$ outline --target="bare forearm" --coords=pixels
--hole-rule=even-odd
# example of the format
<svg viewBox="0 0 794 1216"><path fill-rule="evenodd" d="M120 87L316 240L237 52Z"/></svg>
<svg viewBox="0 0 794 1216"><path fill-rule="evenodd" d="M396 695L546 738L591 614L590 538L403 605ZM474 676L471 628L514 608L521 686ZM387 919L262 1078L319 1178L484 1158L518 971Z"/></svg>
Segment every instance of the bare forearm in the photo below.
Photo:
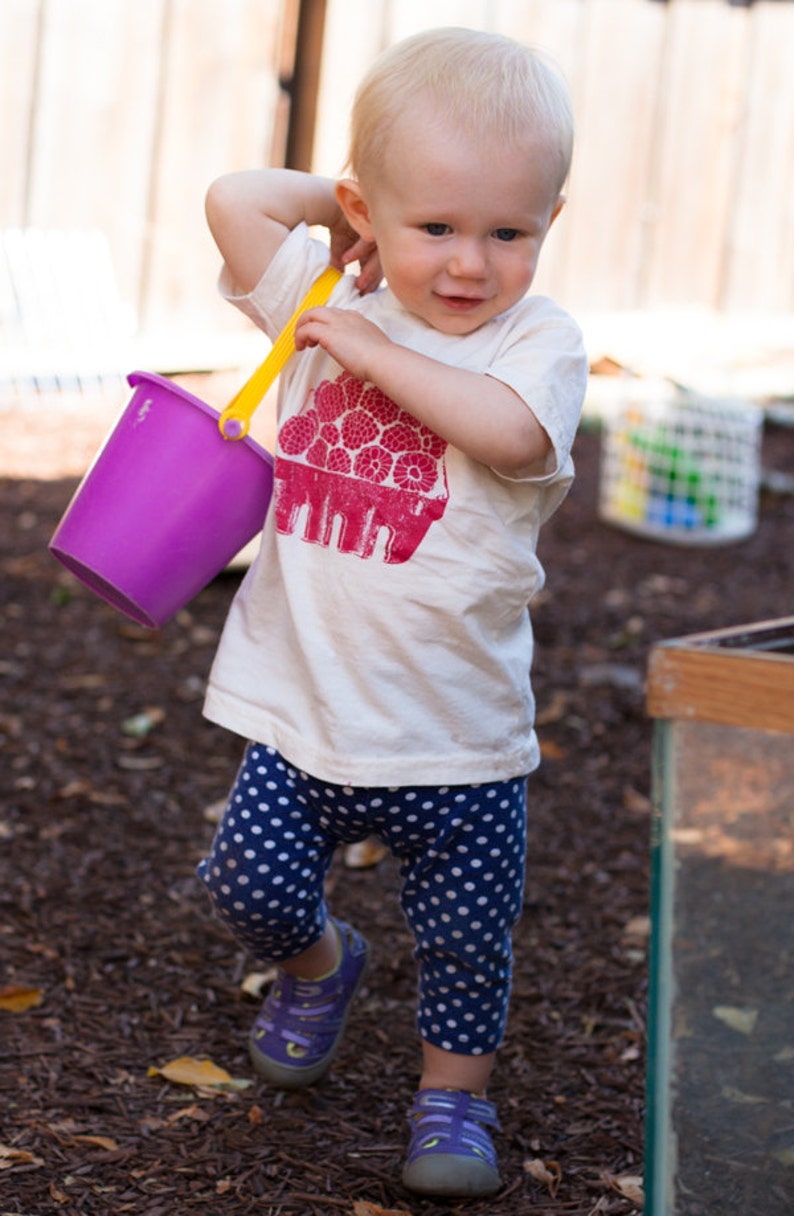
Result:
<svg viewBox="0 0 794 1216"><path fill-rule="evenodd" d="M214 181L207 192L206 213L210 230L236 284L242 292L249 292L256 284L290 230L302 222L331 228L339 222L340 210L334 194L335 184L332 180L291 170L265 169L230 174Z"/></svg>
<svg viewBox="0 0 794 1216"><path fill-rule="evenodd" d="M452 367L390 342L382 348L371 378L386 395L467 455L493 468L508 473L542 463L550 449L548 436L528 407L510 387L490 376Z"/></svg>
<svg viewBox="0 0 794 1216"><path fill-rule="evenodd" d="M319 345L358 379L375 383L387 396L468 456L507 474L543 463L551 447L549 438L526 403L509 387L493 377L447 365L391 341L379 327L353 310L319 306L302 314L295 332L297 350Z"/></svg>

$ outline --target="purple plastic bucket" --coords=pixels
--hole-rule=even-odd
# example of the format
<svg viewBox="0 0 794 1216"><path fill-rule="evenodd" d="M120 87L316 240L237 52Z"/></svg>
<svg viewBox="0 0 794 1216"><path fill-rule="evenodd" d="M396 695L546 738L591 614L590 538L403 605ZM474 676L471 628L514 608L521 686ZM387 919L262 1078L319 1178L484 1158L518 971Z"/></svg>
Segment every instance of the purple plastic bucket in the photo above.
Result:
<svg viewBox="0 0 794 1216"><path fill-rule="evenodd" d="M79 486L50 543L50 552L92 591L139 624L157 629L201 591L262 528L272 491L273 472L271 456L249 437L229 442L219 432L217 411L161 376L136 371L127 376L134 393Z"/></svg>

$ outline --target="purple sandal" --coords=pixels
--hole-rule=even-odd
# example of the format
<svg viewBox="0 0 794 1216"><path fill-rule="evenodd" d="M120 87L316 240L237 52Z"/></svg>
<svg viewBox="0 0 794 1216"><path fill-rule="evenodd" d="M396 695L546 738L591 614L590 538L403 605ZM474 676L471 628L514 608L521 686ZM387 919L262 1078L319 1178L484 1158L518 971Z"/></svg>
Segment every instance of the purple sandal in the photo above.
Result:
<svg viewBox="0 0 794 1216"><path fill-rule="evenodd" d="M462 1091L442 1089L424 1089L416 1093L409 1117L412 1128L411 1139L402 1176L403 1185L415 1193L442 1196L483 1196L495 1193L501 1186L496 1155L488 1128L500 1129L495 1108L491 1102Z"/></svg>
<svg viewBox="0 0 794 1216"><path fill-rule="evenodd" d="M339 966L328 976L319 980L295 979L280 969L252 1029L249 1041L249 1050L253 1066L258 1073L279 1087L293 1089L311 1085L321 1078L331 1064L344 1032L350 1007L364 979L368 967L369 949L367 942L356 930L341 922L334 922L340 938L342 951Z"/></svg>

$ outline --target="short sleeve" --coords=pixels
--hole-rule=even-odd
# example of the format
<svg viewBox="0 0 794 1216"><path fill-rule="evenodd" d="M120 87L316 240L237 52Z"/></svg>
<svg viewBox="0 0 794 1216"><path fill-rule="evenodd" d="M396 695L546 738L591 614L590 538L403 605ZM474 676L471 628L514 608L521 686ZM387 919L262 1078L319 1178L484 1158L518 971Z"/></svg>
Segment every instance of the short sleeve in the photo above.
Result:
<svg viewBox="0 0 794 1216"><path fill-rule="evenodd" d="M569 315L546 298L534 297L522 323L514 328L487 373L510 387L530 409L549 437L552 446L543 467L529 467L513 475L497 474L507 480L543 482L559 491L559 502L565 494L574 474L570 454L580 417L587 383L588 363L580 330ZM555 501L548 513L559 503Z"/></svg>
<svg viewBox="0 0 794 1216"><path fill-rule="evenodd" d="M310 237L307 226L301 223L288 234L255 287L247 294L238 293L228 268L224 266L219 277L218 288L224 299L236 307L272 339L278 335L313 282L329 263L329 248L321 242Z"/></svg>

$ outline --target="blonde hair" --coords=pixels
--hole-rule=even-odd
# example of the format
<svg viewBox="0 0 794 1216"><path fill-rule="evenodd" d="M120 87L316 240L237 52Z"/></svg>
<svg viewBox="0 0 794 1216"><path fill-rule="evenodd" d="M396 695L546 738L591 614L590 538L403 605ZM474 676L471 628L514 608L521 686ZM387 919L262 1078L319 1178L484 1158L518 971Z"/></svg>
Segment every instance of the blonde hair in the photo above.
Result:
<svg viewBox="0 0 794 1216"><path fill-rule="evenodd" d="M558 71L542 54L502 35L452 27L422 32L393 45L378 58L360 84L352 107L348 167L356 177L382 169L386 162L388 140L395 122L411 104L433 103L441 117L471 136L510 146L538 133L547 137L557 162L556 185L561 188L570 168L573 142L573 113L567 86Z"/></svg>

